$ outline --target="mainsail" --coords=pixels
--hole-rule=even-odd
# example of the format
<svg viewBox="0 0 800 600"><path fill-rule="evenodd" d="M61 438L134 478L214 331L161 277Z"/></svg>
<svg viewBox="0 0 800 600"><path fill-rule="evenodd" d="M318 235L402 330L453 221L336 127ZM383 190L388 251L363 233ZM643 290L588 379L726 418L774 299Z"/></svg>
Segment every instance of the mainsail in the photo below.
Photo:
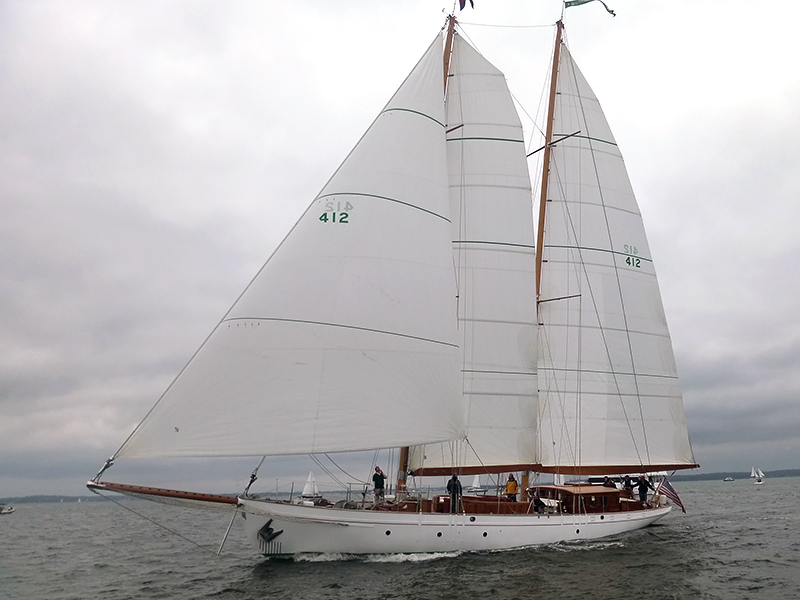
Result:
<svg viewBox="0 0 800 600"><path fill-rule="evenodd" d="M460 394L455 283L453 274L442 95L441 55L442 39L440 34L367 132L211 335L114 457L283 455L368 449L459 438L464 436L464 419Z"/></svg>
<svg viewBox="0 0 800 600"><path fill-rule="evenodd" d="M539 300L539 455L544 471L597 474L696 467L689 442L675 362L656 276L640 212L619 150L598 101L565 46L561 47L553 127L553 142L545 216L542 273Z"/></svg>

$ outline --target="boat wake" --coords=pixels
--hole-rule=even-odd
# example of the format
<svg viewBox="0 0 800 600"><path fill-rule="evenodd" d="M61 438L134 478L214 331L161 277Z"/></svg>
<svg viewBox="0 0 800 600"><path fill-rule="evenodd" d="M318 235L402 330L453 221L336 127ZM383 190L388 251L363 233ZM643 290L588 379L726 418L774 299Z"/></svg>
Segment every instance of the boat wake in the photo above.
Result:
<svg viewBox="0 0 800 600"><path fill-rule="evenodd" d="M623 548L627 545L621 541L582 541L570 541L547 545L547 547L557 552L593 551L598 550L605 550L613 548Z"/></svg>
<svg viewBox="0 0 800 600"><path fill-rule="evenodd" d="M397 554L376 554L358 555L342 553L302 554L297 554L292 557L293 562L306 562L317 563L350 561L356 561L368 563L404 563L427 562L444 558L454 558L464 553L460 551L454 551L452 552Z"/></svg>

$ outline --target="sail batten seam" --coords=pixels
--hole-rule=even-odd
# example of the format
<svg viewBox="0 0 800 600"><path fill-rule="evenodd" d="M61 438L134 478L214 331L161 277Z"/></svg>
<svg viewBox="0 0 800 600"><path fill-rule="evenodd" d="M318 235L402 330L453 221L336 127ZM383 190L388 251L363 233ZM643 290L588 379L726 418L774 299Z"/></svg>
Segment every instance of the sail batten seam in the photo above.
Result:
<svg viewBox="0 0 800 600"><path fill-rule="evenodd" d="M330 193L318 196L315 200L316 201L326 198L340 196L355 196L370 197L385 200L412 208L429 214L444 220L449 223L451 222L449 218L427 209L398 199L380 195L361 192L340 192L336 193Z"/></svg>
<svg viewBox="0 0 800 600"><path fill-rule="evenodd" d="M417 340L451 347L458 348L457 344L413 335L365 327L318 321L309 320L269 317L234 317L223 320L221 323L237 321L261 321L284 322L319 325L364 331L394 336Z"/></svg>

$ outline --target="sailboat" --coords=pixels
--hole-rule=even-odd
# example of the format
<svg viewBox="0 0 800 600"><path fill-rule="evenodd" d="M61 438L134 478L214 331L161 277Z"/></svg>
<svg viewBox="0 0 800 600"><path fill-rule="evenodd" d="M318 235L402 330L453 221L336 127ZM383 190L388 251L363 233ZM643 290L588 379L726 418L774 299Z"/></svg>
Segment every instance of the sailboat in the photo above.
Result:
<svg viewBox="0 0 800 600"><path fill-rule="evenodd" d="M489 488L481 485L480 479L480 475L476 474L473 479L472 484L465 489L466 494L475 495L482 495L486 494L489 490Z"/></svg>
<svg viewBox="0 0 800 600"><path fill-rule="evenodd" d="M556 27L540 187L533 194L522 127L503 74L460 35L452 15L407 78L259 272L144 419L87 486L97 493L113 491L161 500L218 506L243 517L246 534L256 550L266 556L318 553L366 554L496 550L614 535L645 527L669 514L670 504L640 502L625 491L588 483L587 476L695 468L669 333L643 223L619 150L595 96L564 43L562 20ZM378 505L338 503L323 507L259 498L246 491L236 497L130 485L102 480L114 462L141 457L278 456L400 448L396 501ZM507 473L522 472L520 502L497 495L425 495L411 483L423 478ZM555 483L529 486L531 473L553 474Z"/></svg>
<svg viewBox="0 0 800 600"><path fill-rule="evenodd" d="M751 467L751 473L750 477L754 479L754 485L760 485L764 483L763 479L766 477L760 469L755 467Z"/></svg>
<svg viewBox="0 0 800 600"><path fill-rule="evenodd" d="M308 503L312 505L319 502L322 498L317 485L315 477L312 470L309 474L306 482L299 498L299 503Z"/></svg>

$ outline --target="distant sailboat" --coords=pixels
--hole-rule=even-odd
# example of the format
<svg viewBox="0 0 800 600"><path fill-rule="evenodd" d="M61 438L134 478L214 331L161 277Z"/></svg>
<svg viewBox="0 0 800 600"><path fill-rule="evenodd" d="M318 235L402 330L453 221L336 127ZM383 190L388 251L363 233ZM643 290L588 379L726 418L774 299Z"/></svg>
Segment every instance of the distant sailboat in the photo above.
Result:
<svg viewBox="0 0 800 600"><path fill-rule="evenodd" d="M563 22L557 22L543 147L538 226L532 221L531 188L522 126L504 76L456 31L456 17L450 16L445 37L440 32L408 77L245 291L140 424L88 485L89 489L208 504L245 515L244 529L255 548L266 556L311 552L360 554L495 550L613 535L642 528L667 515L670 506L650 506L619 490L588 483L586 476L696 468L688 434L672 346L643 222L620 151L595 96L562 39ZM353 509L289 503L242 494L238 498L105 482L100 477L115 461L138 457L281 456L385 449L400 448L396 502ZM426 495L408 489L406 477L499 474L521 472L521 486L548 508L536 515L534 501L513 502L503 495ZM527 487L531 471L582 482Z"/></svg>
<svg viewBox="0 0 800 600"><path fill-rule="evenodd" d="M468 494L483 495L487 493L489 488L486 486L482 486L480 482L480 475L476 474L473 479L472 484L466 488L465 492Z"/></svg>
<svg viewBox="0 0 800 600"><path fill-rule="evenodd" d="M751 469L751 473L750 477L754 479L754 485L760 485L764 483L763 478L764 480L765 476L759 468L753 467Z"/></svg>
<svg viewBox="0 0 800 600"><path fill-rule="evenodd" d="M310 471L305 485L300 496L300 502L302 503L307 502L313 505L315 501L317 501L323 497L319 492L313 471Z"/></svg>

